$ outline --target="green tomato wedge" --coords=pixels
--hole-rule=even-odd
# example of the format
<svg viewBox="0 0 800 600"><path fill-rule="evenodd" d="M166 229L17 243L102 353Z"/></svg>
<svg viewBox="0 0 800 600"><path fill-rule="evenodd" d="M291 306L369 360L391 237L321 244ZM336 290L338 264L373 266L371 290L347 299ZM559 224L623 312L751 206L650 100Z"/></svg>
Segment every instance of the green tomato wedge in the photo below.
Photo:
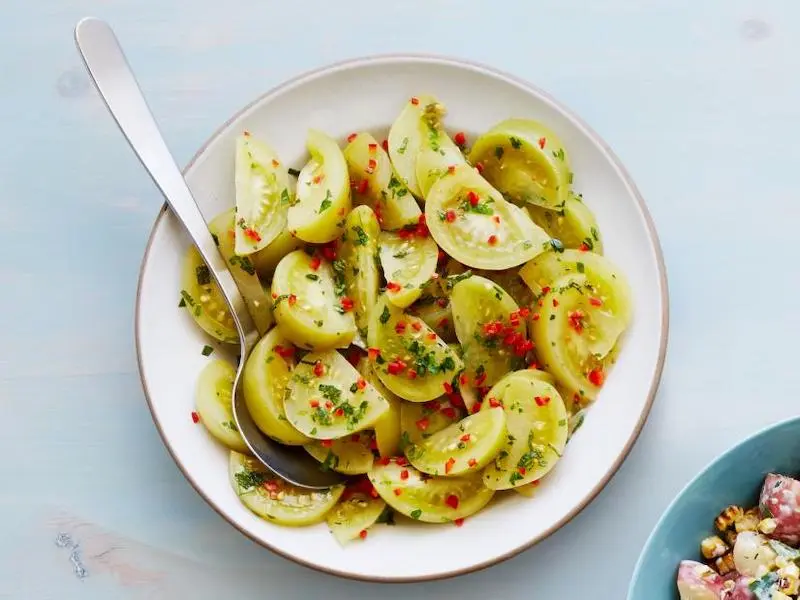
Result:
<svg viewBox="0 0 800 600"><path fill-rule="evenodd" d="M445 131L442 124L442 120L446 112L445 107L436 100L425 105L422 110L421 121L421 128L424 134L416 162L416 175L422 197L426 197L431 187L435 181L446 174L449 169L457 165L465 165L466 161L461 151Z"/></svg>
<svg viewBox="0 0 800 600"><path fill-rule="evenodd" d="M404 452L413 445L419 445L435 434L460 421L465 415L463 409L454 405L446 396L423 403L413 403L403 402L400 409L401 445Z"/></svg>
<svg viewBox="0 0 800 600"><path fill-rule="evenodd" d="M527 339L527 329L524 318L519 317L519 307L510 295L499 286L490 280L479 276L473 276L459 282L453 287L451 299L456 334L460 342L464 355L465 370L470 382L481 381L480 386L491 386L520 363L527 352L523 346ZM510 328L519 336L516 345L505 344L506 328ZM521 356L515 353L518 346Z"/></svg>
<svg viewBox="0 0 800 600"><path fill-rule="evenodd" d="M422 119L424 108L429 105L436 103L436 99L429 95L422 95L408 99L399 115L392 125L388 135L388 153L395 171L401 180L412 194L418 198L422 198L422 193L416 175L416 167L417 157L422 147L424 135Z"/></svg>
<svg viewBox="0 0 800 600"><path fill-rule="evenodd" d="M606 377L607 371L616 358L614 350L620 337L626 328L626 320L616 312L614 304L591 283L586 275L568 275L554 281L552 288L542 298L542 306L538 309L540 318L532 324L532 335L537 347L537 353L545 369L552 373L559 383L582 399L590 401L595 399Z"/></svg>
<svg viewBox="0 0 800 600"><path fill-rule="evenodd" d="M307 146L311 157L298 176L296 201L288 210L288 229L303 241L314 243L327 243L339 237L343 230L345 217L351 208L350 184L346 163L342 152L335 140L321 132L313 129L308 131Z"/></svg>
<svg viewBox="0 0 800 600"><path fill-rule="evenodd" d="M484 469L483 480L485 485L492 489L511 489L539 479L549 472L561 456L565 447L568 433L568 417L565 405L556 388L539 378L510 373L493 387L482 406L481 411L491 410L492 398L500 402L506 415L507 440L494 462Z"/></svg>
<svg viewBox="0 0 800 600"><path fill-rule="evenodd" d="M428 195L425 207L426 223L436 243L448 254L458 261L470 267L493 270L508 269L530 260L543 251L550 238L541 228L534 224L527 212L507 201L473 169L466 165L460 165L453 171L435 182Z"/></svg>
<svg viewBox="0 0 800 600"><path fill-rule="evenodd" d="M286 417L283 405L283 401L292 371L295 367L294 350L289 340L283 336L280 328L275 327L255 345L245 365L242 377L243 393L248 410L258 428L266 435L279 442L288 445L301 445L307 443L311 440L292 427Z"/></svg>
<svg viewBox="0 0 800 600"><path fill-rule="evenodd" d="M375 213L382 228L390 231L417 224L421 211L411 192L396 175L389 156L371 134L361 131L348 143L343 152L348 165L352 187L359 199L363 200Z"/></svg>
<svg viewBox="0 0 800 600"><path fill-rule="evenodd" d="M444 340L449 342L456 340L453 322L453 318L450 299L445 296L432 297L428 296L422 298L409 308L407 312L422 319L426 324Z"/></svg>
<svg viewBox="0 0 800 600"><path fill-rule="evenodd" d="M235 163L234 170L236 217L235 240L235 253L239 256L249 255L267 246L286 228L288 208L291 200L290 193L288 170L280 161L275 151L265 143L256 139L250 133L246 132L236 139Z"/></svg>
<svg viewBox="0 0 800 600"><path fill-rule="evenodd" d="M372 467L374 458L370 446L373 436L368 432L360 432L335 440L317 440L304 446L305 450L322 464L322 469L330 469L348 475L366 474Z"/></svg>
<svg viewBox="0 0 800 600"><path fill-rule="evenodd" d="M263 336L274 323L272 312L272 302L268 294L264 289L249 256L238 256L234 250L234 209L230 209L215 217L208 226L235 282L245 302L247 308L259 333Z"/></svg>
<svg viewBox="0 0 800 600"><path fill-rule="evenodd" d="M483 270L476 269L472 270L472 274L487 278L495 283L509 294L520 307L525 306L530 306L534 299L533 293L522 278L520 277L518 268L497 271Z"/></svg>
<svg viewBox="0 0 800 600"><path fill-rule="evenodd" d="M389 408L374 424L375 441L380 456L389 457L398 455L401 443L401 400L384 386L376 374L371 363L365 356L360 361L357 367L358 372L389 402Z"/></svg>
<svg viewBox="0 0 800 600"><path fill-rule="evenodd" d="M213 360L207 364L201 372L197 384L195 398L196 409L204 426L213 437L228 448L240 452L249 452L247 447L234 421L232 410L232 392L236 369L225 360Z"/></svg>
<svg viewBox="0 0 800 600"><path fill-rule="evenodd" d="M509 119L499 123L475 141L468 158L472 165L482 164L482 175L495 187L517 204L533 204L552 209L559 208L569 195L572 177L569 162L563 143L555 134L540 122L523 119Z"/></svg>
<svg viewBox="0 0 800 600"><path fill-rule="evenodd" d="M382 383L391 391L403 399L415 402L423 402L434 399L443 393L445 383L450 383L454 375L463 369L463 362L443 340L419 318L405 313L388 301L386 294L381 294L370 320L368 341L372 352L380 352L375 358L375 370Z"/></svg>
<svg viewBox="0 0 800 600"><path fill-rule="evenodd" d="M535 496L538 490L540 485L538 481L519 486L512 489L514 491L523 496L527 498L531 498Z"/></svg>
<svg viewBox="0 0 800 600"><path fill-rule="evenodd" d="M188 249L184 259L182 278L181 300L179 306L183 306L201 329L214 338L225 343L238 344L238 335L232 317L219 287L214 279L196 247L192 245Z"/></svg>
<svg viewBox="0 0 800 600"><path fill-rule="evenodd" d="M301 250L295 250L283 258L276 268L272 283L275 319L283 334L296 345L304 348L317 350L348 347L357 332L352 312L343 312L341 301L337 294L333 269L327 261L312 257Z"/></svg>
<svg viewBox="0 0 800 600"><path fill-rule="evenodd" d="M545 288L553 288L555 281L565 276L578 275L585 275L589 284L594 287L605 308L620 318L627 325L632 318L633 310L630 287L624 274L608 258L593 252L583 252L576 250L566 250L560 251L553 249L538 256L520 269L519 274L535 295L540 296Z"/></svg>
<svg viewBox="0 0 800 600"><path fill-rule="evenodd" d="M283 229L271 243L249 257L253 264L259 277L266 282L271 281L276 267L282 258L287 254L303 246L303 241L290 233L289 229Z"/></svg>
<svg viewBox="0 0 800 600"><path fill-rule="evenodd" d="M406 449L406 455L413 466L420 471L431 475L450 476L457 476L481 470L495 458L506 443L506 415L502 408L497 407L471 415L433 435L422 442Z"/></svg>
<svg viewBox="0 0 800 600"><path fill-rule="evenodd" d="M385 465L377 464L369 474L369 479L380 496L389 506L398 512L413 519L430 523L443 523L465 518L476 513L488 504L495 492L483 485L480 474L458 477L432 477L424 475L410 465L400 465L394 460Z"/></svg>
<svg viewBox="0 0 800 600"><path fill-rule="evenodd" d="M328 513L335 505L344 491L344 485L339 485L323 490L308 490L296 487L271 474L255 459L236 452L231 452L229 460L229 479L233 489L245 506L255 514L275 524L295 527L312 525L323 521Z"/></svg>
<svg viewBox="0 0 800 600"><path fill-rule="evenodd" d="M381 498L374 498L358 492L345 499L341 499L327 515L326 519L330 532L341 546L360 537L362 531L369 529L379 518L386 508L386 504Z"/></svg>
<svg viewBox="0 0 800 600"><path fill-rule="evenodd" d="M554 210L528 204L527 209L534 222L541 227L553 238L560 240L565 248L576 249L581 248L590 250L598 254L603 254L603 245L599 229L594 215L579 196L571 195L564 201L563 206Z"/></svg>
<svg viewBox="0 0 800 600"><path fill-rule="evenodd" d="M380 227L372 210L366 206L359 206L352 210L347 217L345 227L338 253L338 259L344 262L343 276L344 275L346 296L353 301L353 312L357 329L357 346L366 346L367 331L370 314L376 303L380 285L378 268L375 257L377 253Z"/></svg>
<svg viewBox="0 0 800 600"><path fill-rule="evenodd" d="M432 238L428 237L407 236L391 232L381 232L379 240L379 255L385 278L388 282L386 296L391 303L401 308L408 307L422 295L422 287L429 281L436 270L438 258L438 248Z"/></svg>
<svg viewBox="0 0 800 600"><path fill-rule="evenodd" d="M322 440L330 440L347 436L371 427L389 408L389 404L372 385L365 381L351 364L335 350L310 353L303 357L293 372L284 401L284 407L288 419L295 428L309 437Z"/></svg>

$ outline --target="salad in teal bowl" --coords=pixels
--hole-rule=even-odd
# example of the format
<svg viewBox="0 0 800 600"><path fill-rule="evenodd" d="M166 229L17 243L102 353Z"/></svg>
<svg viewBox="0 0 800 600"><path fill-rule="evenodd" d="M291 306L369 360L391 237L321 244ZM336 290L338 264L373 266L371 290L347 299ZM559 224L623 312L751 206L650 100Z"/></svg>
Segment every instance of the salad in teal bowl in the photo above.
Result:
<svg viewBox="0 0 800 600"><path fill-rule="evenodd" d="M800 417L770 426L755 434L717 458L685 487L664 513L647 542L638 561L628 593L628 600L788 600L800 598Z"/></svg>

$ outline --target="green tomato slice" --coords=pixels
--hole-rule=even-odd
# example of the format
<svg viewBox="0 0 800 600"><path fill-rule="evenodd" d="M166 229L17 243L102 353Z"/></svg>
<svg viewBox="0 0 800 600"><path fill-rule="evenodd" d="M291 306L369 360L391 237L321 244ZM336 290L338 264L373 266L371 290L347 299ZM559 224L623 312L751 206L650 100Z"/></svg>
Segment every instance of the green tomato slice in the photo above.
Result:
<svg viewBox="0 0 800 600"><path fill-rule="evenodd" d="M370 447L373 437L369 432L360 432L335 440L317 440L305 445L305 450L322 464L322 469L330 469L348 475L366 474L372 467L374 458Z"/></svg>
<svg viewBox="0 0 800 600"><path fill-rule="evenodd" d="M338 260L345 262L343 271L346 296L353 301L353 312L357 329L357 341L359 346L365 347L370 314L376 303L380 285L378 269L375 257L377 252L380 229L378 222L372 210L366 206L359 206L352 210L347 217L344 232L338 254Z"/></svg>
<svg viewBox="0 0 800 600"><path fill-rule="evenodd" d="M192 244L187 251L183 265L181 299L179 306L183 306L201 329L214 338L225 343L238 344L238 335L232 317L219 287L214 279L196 247Z"/></svg>
<svg viewBox="0 0 800 600"><path fill-rule="evenodd" d="M481 470L495 458L506 443L506 415L502 408L496 407L469 416L432 435L421 443L406 449L406 455L413 466L422 472L433 475L448 476L459 476L467 473Z"/></svg>
<svg viewBox="0 0 800 600"><path fill-rule="evenodd" d="M422 193L416 175L416 164L418 155L422 147L424 136L422 117L425 106L436 104L436 99L428 94L409 99L392 125L388 135L388 153L395 171L401 180L412 194L418 198L422 198Z"/></svg>
<svg viewBox="0 0 800 600"><path fill-rule="evenodd" d="M633 309L630 288L625 276L608 258L593 252L584 252L576 250L551 250L538 256L518 270L520 275L536 296L542 295L544 288L553 288L555 281L565 276L584 275L607 311L622 319L626 326L631 321Z"/></svg>
<svg viewBox="0 0 800 600"><path fill-rule="evenodd" d="M361 132L355 135L344 149L344 155L348 165L352 188L359 200L363 200L374 212L382 228L388 230L394 230L417 224L421 211L411 192L395 173L388 155L371 134L365 132Z"/></svg>
<svg viewBox="0 0 800 600"><path fill-rule="evenodd" d="M373 498L361 493L355 493L345 499L344 496L327 515L326 519L330 532L341 545L360 537L362 532L374 525L386 508L386 504L381 498Z"/></svg>
<svg viewBox="0 0 800 600"><path fill-rule="evenodd" d="M303 445L311 440L292 427L286 417L283 405L283 401L292 371L295 367L294 348L278 327L275 327L255 345L245 365L242 377L243 392L248 410L258 428L266 435L279 442L288 445Z"/></svg>
<svg viewBox="0 0 800 600"><path fill-rule="evenodd" d="M507 201L473 169L466 165L461 165L435 182L428 195L425 207L426 223L436 243L448 254L465 265L476 268L495 270L509 269L531 259L542 252L550 239L542 229L534 224L527 212Z"/></svg>
<svg viewBox="0 0 800 600"><path fill-rule="evenodd" d="M286 226L290 197L289 177L287 168L281 163L275 151L265 143L256 139L250 133L246 132L236 139L235 164L234 169L236 216L235 241L235 255L244 256L254 253L270 244Z"/></svg>
<svg viewBox="0 0 800 600"><path fill-rule="evenodd" d="M407 313L417 316L425 322L442 339L449 342L456 340L450 299L446 296L440 296L436 297L428 296L420 299L413 305L407 309Z"/></svg>
<svg viewBox="0 0 800 600"><path fill-rule="evenodd" d="M311 158L298 175L296 202L288 210L288 226L290 231L304 241L314 243L327 243L339 237L343 230L345 217L351 208L350 185L346 162L342 152L335 140L320 131L312 129L308 132L307 145Z"/></svg>
<svg viewBox="0 0 800 600"><path fill-rule="evenodd" d="M357 369L362 376L389 402L389 409L374 423L375 440L379 455L383 457L389 457L398 455L401 443L401 408L402 400L386 388L375 373L372 364L365 356L359 362Z"/></svg>
<svg viewBox="0 0 800 600"><path fill-rule="evenodd" d="M433 101L426 104L421 111L421 122L420 127L424 134L416 162L416 175L422 197L426 197L435 181L446 174L448 170L458 165L466 165L466 161L461 151L445 131L441 122L446 112L445 107L437 101Z"/></svg>
<svg viewBox="0 0 800 600"><path fill-rule="evenodd" d="M297 346L316 350L347 347L355 337L356 327L352 312L346 312L338 295L334 278L334 270L326 260L310 256L302 250L295 250L283 258L276 268L272 283L272 293L275 319L283 334Z"/></svg>
<svg viewBox="0 0 800 600"><path fill-rule="evenodd" d="M470 164L482 166L482 174L491 184L517 204L533 204L552 209L559 208L568 196L572 179L569 162L564 146L557 135L540 122L524 119L509 119L499 123L475 141L469 155Z"/></svg>
<svg viewBox="0 0 800 600"><path fill-rule="evenodd" d="M456 373L462 370L463 362L443 340L419 318L405 313L388 301L386 294L381 294L371 317L368 338L372 353L379 352L375 357L375 369L378 376L386 387L401 398L414 402L425 402L441 395Z"/></svg>
<svg viewBox="0 0 800 600"><path fill-rule="evenodd" d="M460 421L465 415L463 409L454 405L445 395L441 398L423 403L415 403L405 402L400 405L401 447L405 451L413 445L418 446L435 434Z"/></svg>
<svg viewBox="0 0 800 600"><path fill-rule="evenodd" d="M594 215L579 196L571 195L564 202L563 206L554 210L532 205L527 206L528 211L535 223L541 227L553 238L560 240L566 248L575 249L582 248L599 254L603 254L603 246L599 228Z"/></svg>
<svg viewBox="0 0 800 600"><path fill-rule="evenodd" d="M303 246L303 241L292 234L288 229L283 229L271 243L249 257L259 277L263 280L268 282L272 280L275 269L282 258L287 254Z"/></svg>
<svg viewBox="0 0 800 600"><path fill-rule="evenodd" d="M586 275L567 275L555 281L552 288L541 298L542 306L538 308L539 319L532 322L532 335L537 347L537 353L544 366L560 384L583 399L590 401L595 399L616 356L613 351L626 327L626 321L614 311L614 306L601 295Z"/></svg>
<svg viewBox="0 0 800 600"><path fill-rule="evenodd" d="M255 459L236 452L231 452L229 462L229 480L235 492L246 507L258 516L280 525L294 527L312 525L323 521L328 513L334 506L345 490L342 484L325 490L308 490L296 487L272 475Z"/></svg>
<svg viewBox="0 0 800 600"><path fill-rule="evenodd" d="M196 409L204 426L213 437L228 448L240 452L245 452L249 451L234 421L232 410L232 392L236 371L234 367L224 360L213 360L206 365L199 375L196 389L195 400Z"/></svg>
<svg viewBox="0 0 800 600"><path fill-rule="evenodd" d="M351 364L335 350L308 353L294 369L284 401L284 409L291 424L302 433L314 439L327 440L341 438L371 427L389 408L389 404L369 382L365 381Z"/></svg>
<svg viewBox="0 0 800 600"><path fill-rule="evenodd" d="M494 400L501 403L506 414L507 440L494 462L486 467L483 476L484 485L492 489L511 489L539 479L549 472L561 456L565 447L568 433L568 417L565 405L556 388L539 378L511 373L496 384L488 394L481 411L490 410Z"/></svg>
<svg viewBox="0 0 800 600"><path fill-rule="evenodd" d="M382 499L396 511L413 519L430 523L450 522L467 517L478 512L488 504L495 492L483 485L479 474L457 477L431 477L421 473L410 465L402 465L392 461L385 465L377 464L369 474L369 479Z"/></svg>
<svg viewBox="0 0 800 600"><path fill-rule="evenodd" d="M234 209L229 209L212 220L208 227L242 296L259 333L263 336L274 323L272 312L272 303L263 287L252 262L248 256L240 256L235 253L234 246L235 228L234 221L235 213Z"/></svg>
<svg viewBox="0 0 800 600"><path fill-rule="evenodd" d="M534 301L534 295L523 279L519 275L519 268L498 271L482 270L478 269L472 270L472 274L484 277L492 281L508 293L520 307L524 306L528 306Z"/></svg>
<svg viewBox="0 0 800 600"><path fill-rule="evenodd" d="M527 329L524 318L519 315L519 307L510 295L491 280L478 276L473 276L457 283L453 288L451 298L455 330L464 354L465 371L470 381L480 386L491 386L507 373L520 365L529 349L526 349Z"/></svg>
<svg viewBox="0 0 800 600"><path fill-rule="evenodd" d="M424 285L429 281L436 270L438 258L438 248L432 238L428 237L407 236L391 232L381 232L379 240L379 252L380 260L387 283L387 290L386 294L389 301L396 306L404 308L409 306L420 297Z"/></svg>

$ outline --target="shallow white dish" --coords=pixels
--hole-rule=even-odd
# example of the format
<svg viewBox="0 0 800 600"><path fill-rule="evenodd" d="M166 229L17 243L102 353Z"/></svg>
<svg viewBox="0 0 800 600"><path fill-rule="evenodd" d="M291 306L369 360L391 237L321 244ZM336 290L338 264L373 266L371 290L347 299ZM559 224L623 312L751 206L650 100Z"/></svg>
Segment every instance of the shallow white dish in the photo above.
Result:
<svg viewBox="0 0 800 600"><path fill-rule="evenodd" d="M482 66L448 59L418 56L386 56L339 63L294 79L265 94L226 123L196 155L184 174L207 220L232 205L234 196L233 161L235 136L246 128L275 147L284 161L299 169L306 157L304 143L307 129L314 126L341 140L353 131L367 129L383 136L409 96L431 92L449 108L445 123L451 131L483 132L498 121L511 117L541 119L563 139L575 171L575 187L595 213L604 239L605 253L627 275L633 292L635 316L620 357L586 422L568 445L567 452L533 499L510 495L471 518L461 527L403 522L394 527L380 526L366 541L341 548L323 525L296 529L275 526L256 517L242 505L227 481L227 452L190 419L197 375L208 359L199 352L207 341L179 304L181 263L189 240L166 207L156 220L142 265L136 308L136 342L141 377L154 421L169 451L188 480L215 510L249 538L294 561L337 575L367 580L414 581L451 576L483 568L510 557L553 533L583 509L604 487L629 452L648 415L661 374L667 344L668 300L665 269L653 223L634 185L612 152L585 124L550 97L526 83Z"/></svg>

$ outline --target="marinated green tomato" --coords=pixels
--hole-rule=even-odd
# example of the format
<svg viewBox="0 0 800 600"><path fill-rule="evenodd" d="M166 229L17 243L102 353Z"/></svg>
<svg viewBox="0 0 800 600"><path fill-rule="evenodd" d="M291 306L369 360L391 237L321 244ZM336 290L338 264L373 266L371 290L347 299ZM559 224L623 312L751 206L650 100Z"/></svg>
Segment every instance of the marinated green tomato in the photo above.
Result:
<svg viewBox="0 0 800 600"><path fill-rule="evenodd" d="M343 545L360 537L362 532L374 525L386 508L386 504L381 498L373 498L361 493L355 493L346 498L343 497L327 515L326 520L330 531L336 540Z"/></svg>
<svg viewBox="0 0 800 600"><path fill-rule="evenodd" d="M245 506L251 511L262 518L280 525L293 527L313 525L324 520L327 514L335 505L344 491L344 486L339 485L323 490L307 490L296 487L272 475L255 459L236 452L231 452L229 462L229 479L233 489Z"/></svg>
<svg viewBox="0 0 800 600"><path fill-rule="evenodd" d="M533 204L547 208L558 208L568 196L572 179L568 158L563 144L556 134L539 122L522 119L509 119L499 123L476 140L469 155L469 162L474 165L480 164L483 176L495 187L518 205Z"/></svg>
<svg viewBox="0 0 800 600"><path fill-rule="evenodd" d="M438 259L438 249L435 242L429 237L410 236L391 232L381 232L379 242L379 252L380 260L387 283L386 296L391 303L401 308L408 307L421 296L422 289L435 273Z"/></svg>
<svg viewBox="0 0 800 600"><path fill-rule="evenodd" d="M470 267L493 270L502 270L516 266L531 259L543 251L550 238L541 228L534 224L527 212L507 201L473 169L466 165L461 165L434 183L427 198L425 207L426 223L436 243L448 254L458 261Z"/></svg>
<svg viewBox="0 0 800 600"><path fill-rule="evenodd" d="M422 197L426 197L431 187L436 180L447 174L449 170L458 165L465 165L466 161L461 151L445 131L441 122L446 112L443 105L436 100L425 105L421 112L421 128L424 134L416 162L416 175Z"/></svg>
<svg viewBox="0 0 800 600"><path fill-rule="evenodd" d="M366 474L373 466L373 455L370 447L374 437L368 432L359 432L337 440L317 440L303 446L307 452L321 463L321 469L330 469L348 475Z"/></svg>
<svg viewBox="0 0 800 600"><path fill-rule="evenodd" d="M481 410L490 410L493 405L502 404L506 417L507 437L505 445L492 463L484 469L483 480L485 485L492 489L511 489L538 480L550 471L561 456L565 447L568 433L567 412L562 398L554 387L539 378L511 373L496 384L488 394Z"/></svg>
<svg viewBox="0 0 800 600"><path fill-rule="evenodd" d="M282 258L287 254L303 246L303 241L292 234L288 229L283 229L271 243L249 257L259 277L264 281L271 281L276 267Z"/></svg>
<svg viewBox="0 0 800 600"><path fill-rule="evenodd" d="M599 254L603 254L603 247L600 232L594 215L579 196L571 195L564 202L563 206L552 209L548 209L533 205L528 205L527 209L534 222L545 230L551 237L560 241L565 248L589 250Z"/></svg>
<svg viewBox="0 0 800 600"><path fill-rule="evenodd" d="M282 335L280 328L275 327L256 344L246 362L242 377L243 393L248 410L256 425L264 434L281 443L288 445L301 445L307 443L311 440L292 427L286 417L283 405L283 401L292 371L295 366L295 350L287 338Z"/></svg>
<svg viewBox="0 0 800 600"><path fill-rule="evenodd" d="M327 243L339 237L343 230L345 217L351 208L350 186L347 166L342 152L335 140L321 132L313 129L308 132L307 145L311 158L298 175L296 201L288 210L288 226L290 231L302 240L313 243Z"/></svg>
<svg viewBox="0 0 800 600"><path fill-rule="evenodd" d="M534 347L527 337L525 319L518 306L511 296L499 286L490 280L479 276L473 276L456 283L453 288L451 299L456 334L461 344L468 381L480 387L492 386L511 370L522 365L524 358Z"/></svg>
<svg viewBox="0 0 800 600"><path fill-rule="evenodd" d="M197 382L195 398L196 409L203 424L212 436L228 448L240 452L248 452L247 446L240 434L232 413L232 391L236 371L233 366L223 360L213 360L207 364L201 372Z"/></svg>
<svg viewBox="0 0 800 600"><path fill-rule="evenodd" d="M423 403L412 403L406 402L402 403L400 410L401 442L401 448L404 452L413 445L420 445L430 437L462 419L465 415L464 410L451 402L447 397L443 397Z"/></svg>
<svg viewBox="0 0 800 600"><path fill-rule="evenodd" d="M388 230L396 230L407 226L416 225L421 214L421 210L408 188L395 173L388 155L370 133L361 132L353 136L343 152L348 165L352 188L359 199L363 199L374 212L382 228Z"/></svg>
<svg viewBox="0 0 800 600"><path fill-rule="evenodd" d="M306 354L293 371L284 401L284 408L288 419L293 426L308 437L321 440L331 440L344 437L372 427L389 408L389 404L370 383L366 381L352 365L335 350Z"/></svg>
<svg viewBox="0 0 800 600"><path fill-rule="evenodd" d="M378 493L387 504L398 512L413 519L430 523L450 522L465 518L477 512L486 506L496 492L484 486L479 473L458 477L431 477L421 473L410 465L400 464L396 461L391 461L387 464L376 464L368 477Z"/></svg>
<svg viewBox="0 0 800 600"><path fill-rule="evenodd" d="M630 288L622 272L607 258L593 252L584 252L576 250L558 250L554 248L536 257L519 270L520 276L537 296L542 295L545 289L552 289L556 280L565 276L584 275L607 311L622 319L626 326L632 318L632 304Z"/></svg>
<svg viewBox="0 0 800 600"><path fill-rule="evenodd" d="M249 256L238 256L234 250L235 227L234 220L234 209L222 213L212 220L208 227L245 302L247 308L259 333L263 335L267 332L274 322L272 312L272 303L263 287Z"/></svg>
<svg viewBox="0 0 800 600"><path fill-rule="evenodd" d="M386 294L381 294L371 317L368 336L371 357L374 361L377 375L387 388L402 398L414 402L425 402L441 395L456 373L462 370L463 362L444 341L419 318L406 314L388 301Z"/></svg>
<svg viewBox="0 0 800 600"><path fill-rule="evenodd" d="M385 457L395 456L400 452L401 434L401 400L384 386L374 371L372 364L366 357L359 362L357 369L366 380L375 387L379 394L385 398L389 404L389 408L374 424L375 441L379 455Z"/></svg>
<svg viewBox="0 0 800 600"><path fill-rule="evenodd" d="M196 247L192 245L188 250L184 259L180 306L184 307L201 329L214 338L222 342L234 344L238 343L238 335L227 304L217 284Z"/></svg>
<svg viewBox="0 0 800 600"><path fill-rule="evenodd" d="M613 350L626 327L626 322L623 317L614 312L614 306L589 281L587 275L567 275L553 282L553 286L542 298L542 307L538 308L539 319L532 323L532 334L537 346L538 355L544 366L565 388L578 395L582 402L594 400L606 378L607 372L614 359Z"/></svg>
<svg viewBox="0 0 800 600"><path fill-rule="evenodd" d="M351 305L340 296L345 289L341 263L336 271L326 260L310 255L301 250L295 250L283 258L276 268L272 283L272 294L275 319L283 334L297 346L316 350L347 347L355 337L356 328Z"/></svg>
<svg viewBox="0 0 800 600"><path fill-rule="evenodd" d="M469 416L434 434L422 442L406 448L405 454L413 466L420 471L431 475L450 476L457 476L481 470L495 458L506 443L506 416L502 408L496 407Z"/></svg>
<svg viewBox="0 0 800 600"><path fill-rule="evenodd" d="M235 202L236 206L235 255L244 256L254 253L270 244L286 226L288 209L291 201L288 172L279 160L275 151L266 144L255 139L250 133L246 132L237 138L235 158Z"/></svg>
<svg viewBox="0 0 800 600"><path fill-rule="evenodd" d="M472 270L472 274L486 278L492 281L508 293L520 307L527 307L533 302L534 298L533 293L522 278L520 277L518 268L497 271L485 270L476 269Z"/></svg>
<svg viewBox="0 0 800 600"><path fill-rule="evenodd" d="M352 210L347 217L345 227L338 253L338 259L344 262L345 295L353 302L353 312L357 329L358 346L366 346L366 341L369 316L376 303L380 285L378 269L375 257L377 253L380 228L373 211L368 206L359 206Z"/></svg>
<svg viewBox="0 0 800 600"><path fill-rule="evenodd" d="M412 194L418 198L423 196L417 179L416 170L417 157L421 149L426 132L424 132L422 119L424 108L429 105L436 103L436 99L428 94L409 99L392 125L388 135L388 153L395 171L400 179Z"/></svg>
<svg viewBox="0 0 800 600"><path fill-rule="evenodd" d="M442 296L434 297L428 296L421 298L413 305L407 309L408 314L417 316L425 322L439 337L448 342L456 340L450 299L446 296Z"/></svg>

